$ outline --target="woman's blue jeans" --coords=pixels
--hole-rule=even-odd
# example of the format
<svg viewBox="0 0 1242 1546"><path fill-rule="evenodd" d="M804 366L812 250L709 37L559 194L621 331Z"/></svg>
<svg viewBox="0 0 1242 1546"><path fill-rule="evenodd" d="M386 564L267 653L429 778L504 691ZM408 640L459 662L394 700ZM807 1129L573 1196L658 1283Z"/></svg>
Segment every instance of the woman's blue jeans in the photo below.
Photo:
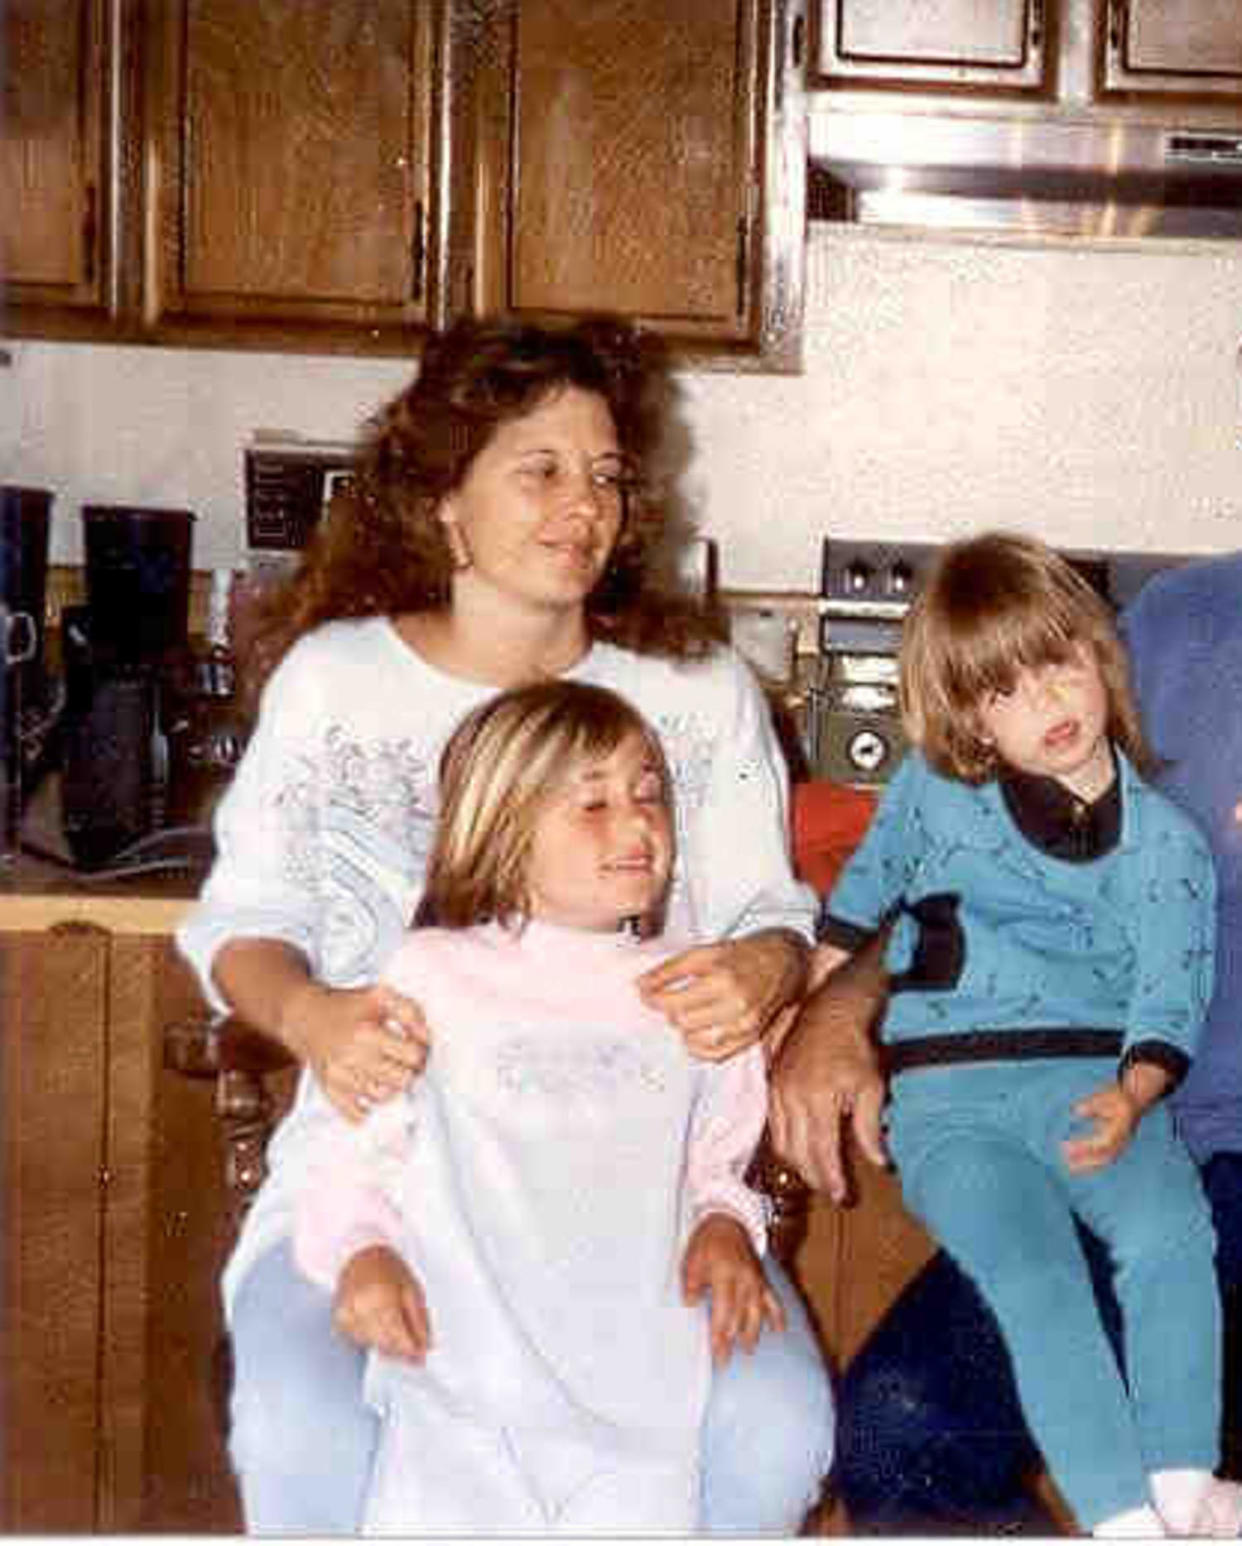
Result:
<svg viewBox="0 0 1242 1546"><path fill-rule="evenodd" d="M837 1449L833 1480L856 1533L891 1535L1056 1534L1055 1524L1031 1497L1026 1485L1041 1460L1023 1420L1009 1358L993 1315L965 1274L941 1251L909 1285L855 1357L839 1383ZM1200 1171L1217 1233L1217 1270L1225 1312L1223 1455L1226 1472L1242 1476L1242 1153L1218 1153ZM1121 1361L1119 1314L1106 1253L1094 1235L1080 1231L1104 1326Z"/></svg>
<svg viewBox="0 0 1242 1546"><path fill-rule="evenodd" d="M378 1430L377 1419L361 1399L363 1354L332 1329L330 1297L298 1274L286 1244L269 1251L248 1274L237 1296L232 1323L234 1374L231 1453L240 1486L247 1530L252 1533L324 1535L357 1534ZM780 1337L766 1331L753 1354L737 1353L715 1375L704 1425L702 1531L723 1534L793 1534L815 1502L833 1457L834 1413L828 1375L805 1310L787 1279L769 1262L768 1274L784 1305L790 1327Z"/></svg>

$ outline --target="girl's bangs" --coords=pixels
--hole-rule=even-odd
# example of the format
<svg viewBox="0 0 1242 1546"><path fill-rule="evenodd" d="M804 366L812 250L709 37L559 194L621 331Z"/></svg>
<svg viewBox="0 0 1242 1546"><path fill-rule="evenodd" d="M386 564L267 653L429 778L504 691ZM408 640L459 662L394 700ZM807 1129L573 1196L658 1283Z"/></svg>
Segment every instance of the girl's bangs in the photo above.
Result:
<svg viewBox="0 0 1242 1546"><path fill-rule="evenodd" d="M1084 634L1084 619L1054 599L1047 608L1003 615L987 621L956 641L948 648L947 677L953 697L964 706L971 706L996 693L1012 691L1019 673L1066 661Z"/></svg>

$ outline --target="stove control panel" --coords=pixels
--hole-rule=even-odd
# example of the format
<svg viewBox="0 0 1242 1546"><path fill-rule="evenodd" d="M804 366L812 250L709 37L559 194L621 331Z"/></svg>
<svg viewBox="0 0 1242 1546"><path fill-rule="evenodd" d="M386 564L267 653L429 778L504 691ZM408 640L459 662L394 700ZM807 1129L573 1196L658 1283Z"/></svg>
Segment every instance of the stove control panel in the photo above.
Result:
<svg viewBox="0 0 1242 1546"><path fill-rule="evenodd" d="M895 653L902 621L936 553L933 544L893 544L825 539L822 551L820 649L824 655L849 651Z"/></svg>
<svg viewBox="0 0 1242 1546"><path fill-rule="evenodd" d="M830 609L839 608L847 613L869 611L874 616L902 616L908 607L937 551L936 545L910 543L892 544L825 539L822 550L820 591Z"/></svg>

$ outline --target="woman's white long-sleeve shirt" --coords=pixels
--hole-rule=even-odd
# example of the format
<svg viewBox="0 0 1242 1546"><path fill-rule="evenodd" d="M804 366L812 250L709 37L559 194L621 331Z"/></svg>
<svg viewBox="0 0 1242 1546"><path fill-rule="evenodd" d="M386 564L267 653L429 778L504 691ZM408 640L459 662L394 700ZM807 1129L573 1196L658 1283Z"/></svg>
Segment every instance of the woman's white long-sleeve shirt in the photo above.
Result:
<svg viewBox="0 0 1242 1546"><path fill-rule="evenodd" d="M336 988L371 984L397 948L417 906L438 808L438 764L445 742L466 713L495 694L495 688L453 677L429 665L406 645L387 618L326 624L294 645L267 685L256 730L232 784L216 810L217 859L199 901L178 931L178 940L215 1009L228 1010L210 978L214 954L230 939L281 939L305 954L317 979ZM720 649L704 662L680 663L596 643L566 677L612 688L641 711L661 737L674 783L678 854L667 919L669 933L703 942L772 927L790 927L812 938L815 897L793 877L789 854L786 771L763 695L749 669L732 650ZM257 1254L291 1231L291 1186L305 1169L302 1109L310 1076L305 1074L293 1109L269 1147L270 1174L249 1213L225 1280L227 1297Z"/></svg>

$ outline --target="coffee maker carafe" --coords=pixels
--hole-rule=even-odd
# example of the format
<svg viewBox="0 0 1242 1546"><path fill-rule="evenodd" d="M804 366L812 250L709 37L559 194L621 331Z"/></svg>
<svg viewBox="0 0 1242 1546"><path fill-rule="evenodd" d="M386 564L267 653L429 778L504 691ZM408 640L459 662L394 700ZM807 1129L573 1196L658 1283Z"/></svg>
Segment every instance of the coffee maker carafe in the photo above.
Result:
<svg viewBox="0 0 1242 1546"><path fill-rule="evenodd" d="M48 738L44 731L53 718L44 666L44 642L49 523L53 494L47 490L7 485L0 488L0 861L14 857L18 850L18 831L24 802L43 769L43 752Z"/></svg>
<svg viewBox="0 0 1242 1546"><path fill-rule="evenodd" d="M164 825L167 807L169 764L167 699L187 655L192 512L136 506L88 505L82 508L85 561L86 606L66 608L62 616L62 647L66 694L63 737L62 807L65 838L76 863L88 869L103 866Z"/></svg>

